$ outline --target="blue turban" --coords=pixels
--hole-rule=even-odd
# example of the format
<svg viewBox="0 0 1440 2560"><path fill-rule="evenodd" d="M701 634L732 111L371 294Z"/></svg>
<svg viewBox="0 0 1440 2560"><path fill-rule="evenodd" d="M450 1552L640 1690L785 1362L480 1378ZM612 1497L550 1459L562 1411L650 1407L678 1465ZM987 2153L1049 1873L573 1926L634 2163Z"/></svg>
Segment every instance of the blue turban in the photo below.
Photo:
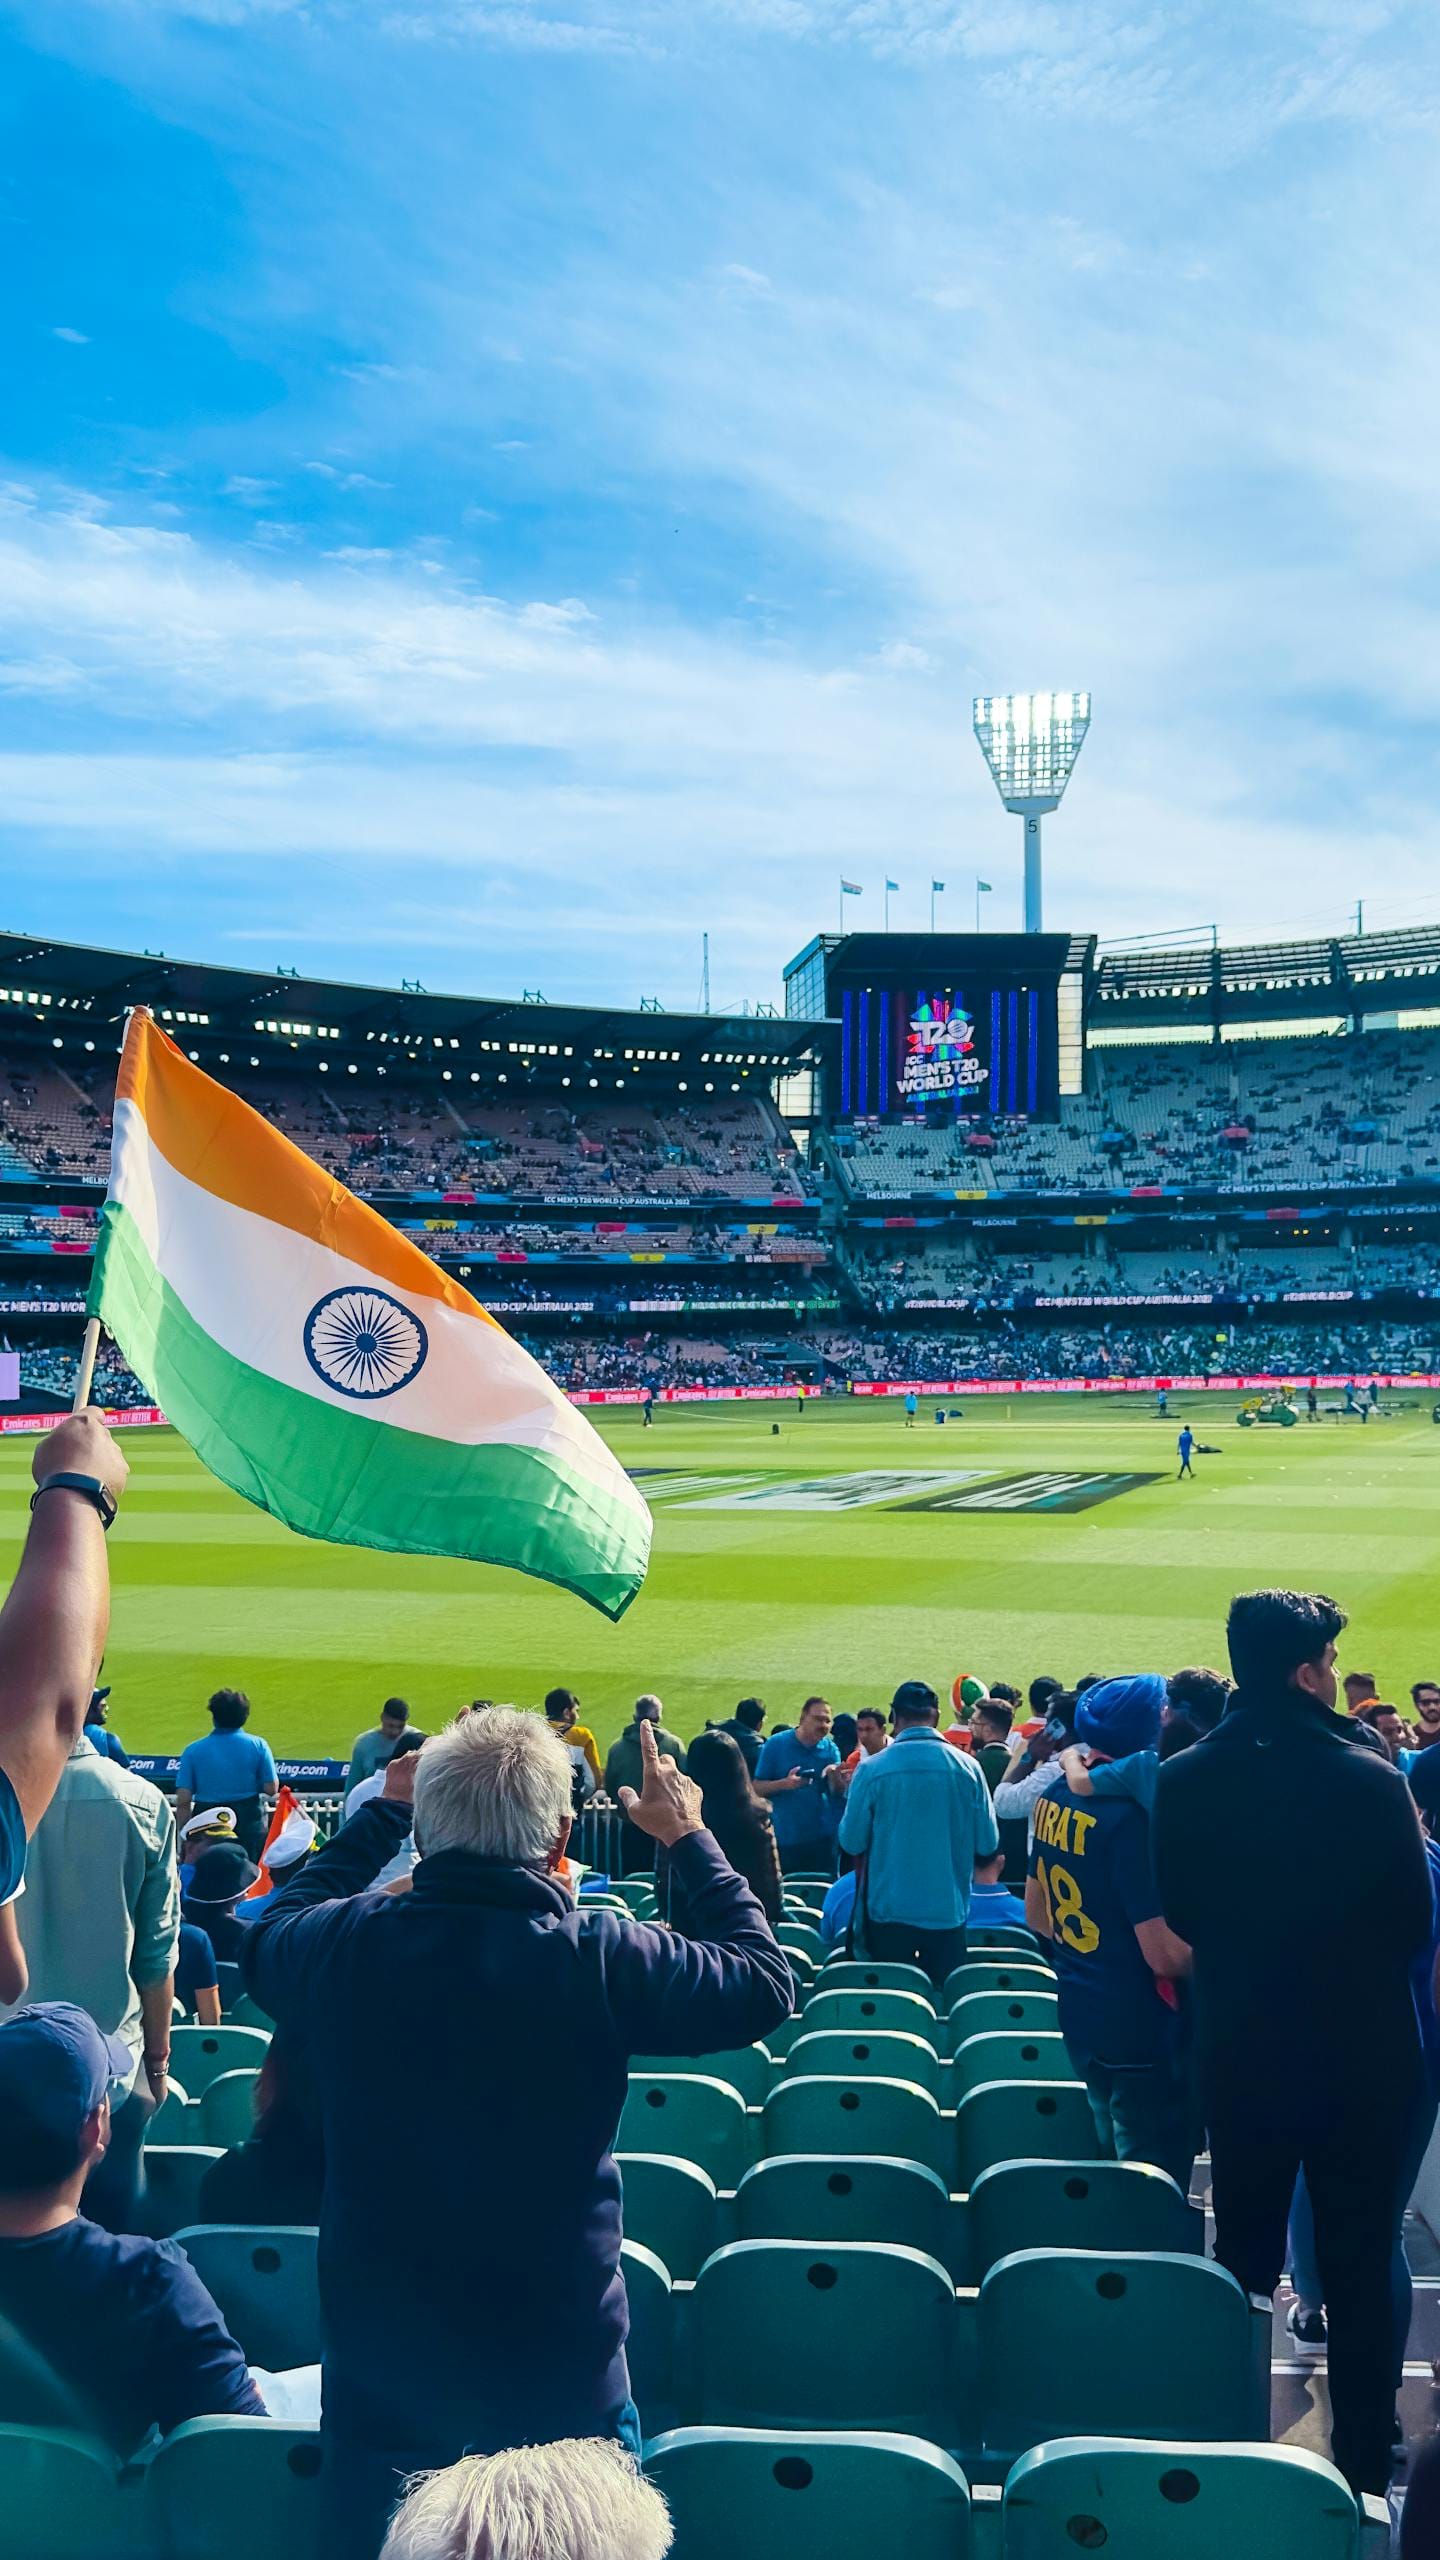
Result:
<svg viewBox="0 0 1440 2560"><path fill-rule="evenodd" d="M1167 1688L1164 1676L1154 1673L1118 1676L1095 1684L1083 1692L1075 1711L1075 1729L1079 1741L1115 1760L1157 1746L1163 1708L1167 1705Z"/></svg>

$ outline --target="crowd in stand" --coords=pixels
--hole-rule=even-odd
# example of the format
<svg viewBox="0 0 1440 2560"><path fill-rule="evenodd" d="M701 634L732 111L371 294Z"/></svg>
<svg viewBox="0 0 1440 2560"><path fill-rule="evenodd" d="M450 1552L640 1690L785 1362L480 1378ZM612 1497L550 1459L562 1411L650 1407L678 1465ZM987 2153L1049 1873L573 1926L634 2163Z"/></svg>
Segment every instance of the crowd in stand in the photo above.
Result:
<svg viewBox="0 0 1440 2560"><path fill-rule="evenodd" d="M620 1098L609 1104L551 1096L508 1104L477 1100L468 1083L441 1072L433 1080L390 1074L351 1079L327 1060L325 1072L282 1074L228 1060L219 1065L224 1080L305 1150L357 1191L466 1190L538 1197L573 1192L623 1196L798 1196L809 1187L806 1169L784 1127L761 1095L694 1097L651 1109ZM13 1065L0 1075L0 1167L103 1180L108 1160L113 1069L89 1062L77 1067Z"/></svg>
<svg viewBox="0 0 1440 2560"><path fill-rule="evenodd" d="M322 1848L300 1809L275 1802L275 1764L240 1692L222 1690L181 1762L175 1807L131 1769L94 1684L109 1617L104 1530L125 1492L126 1460L93 1411L66 1419L35 1451L36 1501L0 1635L0 2322L25 2353L0 2360L4 2416L49 2423L58 2404L126 2457L194 2416L320 2418L327 2560L639 2560L666 2547L664 2510L635 2477L643 2430L627 2368L622 2186L613 2155L633 2058L732 2056L790 2027L801 1960L777 1940L787 1879L828 1877L821 1940L917 1970L940 1997L981 1923L1032 1934L1053 1969L1031 1977L1088 2101L1098 2157L1164 2171L1184 2198L1207 2152L1218 2260L1253 2295L1295 2276L1294 2344L1328 2356L1334 2460L1355 2493L1384 2494L1402 2449L1395 2404L1411 2309L1403 2217L1440 2099L1436 2000L1440 1681L1418 1680L1403 1711L1358 1667L1337 1668L1346 1616L1325 1596L1252 1591L1229 1610L1229 1676L1204 1669L953 1683L948 1712L923 1678L844 1718L816 1693L777 1719L753 1696L684 1747L648 1694L603 1761L572 1690L552 1689L540 1715L478 1699L427 1738L395 1697L352 1750L344 1824ZM227 1963L271 2029L252 2136L205 2172L203 2219L318 2227L324 2375L250 2363L182 2246L144 2237L145 2136L168 2103L176 1989L202 2016ZM575 1813L600 1801L624 1815L628 1869L653 1876L654 1918L586 1900L569 1854ZM1404 2551L1433 2553L1440 2447L1422 2454L1404 2514ZM1306 1842L1305 1925L1295 1927L1293 1863L1276 1844ZM576 2539L587 2492L616 2533Z"/></svg>

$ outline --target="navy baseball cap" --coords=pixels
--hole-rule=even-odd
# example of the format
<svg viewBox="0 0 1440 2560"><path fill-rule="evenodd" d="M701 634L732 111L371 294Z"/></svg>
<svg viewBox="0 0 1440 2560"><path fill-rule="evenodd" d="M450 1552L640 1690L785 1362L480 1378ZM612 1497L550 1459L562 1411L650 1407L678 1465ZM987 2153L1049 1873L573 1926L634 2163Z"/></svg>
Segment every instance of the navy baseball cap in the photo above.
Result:
<svg viewBox="0 0 1440 2560"><path fill-rule="evenodd" d="M128 2084L134 2076L135 2057L121 2039L104 2035L85 2011L67 2002L48 2002L26 2006L0 2025L0 2117L17 2128L22 2125L64 2140L77 2139L84 2123L114 2086Z"/></svg>

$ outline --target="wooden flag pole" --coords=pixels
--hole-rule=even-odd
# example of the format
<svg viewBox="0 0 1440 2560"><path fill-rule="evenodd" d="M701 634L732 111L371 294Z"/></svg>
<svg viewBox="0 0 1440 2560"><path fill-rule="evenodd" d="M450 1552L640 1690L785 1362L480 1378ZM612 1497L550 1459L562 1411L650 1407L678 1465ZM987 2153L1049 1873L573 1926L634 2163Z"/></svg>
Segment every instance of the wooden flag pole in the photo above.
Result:
<svg viewBox="0 0 1440 2560"><path fill-rule="evenodd" d="M87 1320L77 1372L72 1407L73 1412L83 1411L89 1404L101 1330L100 1319L92 1317Z"/></svg>

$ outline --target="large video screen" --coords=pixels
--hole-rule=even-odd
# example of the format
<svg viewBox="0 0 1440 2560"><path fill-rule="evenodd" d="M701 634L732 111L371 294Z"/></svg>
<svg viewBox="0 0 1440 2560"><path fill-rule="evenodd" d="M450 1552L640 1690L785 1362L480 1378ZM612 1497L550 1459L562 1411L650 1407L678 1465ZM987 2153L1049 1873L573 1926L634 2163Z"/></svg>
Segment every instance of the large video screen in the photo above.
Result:
<svg viewBox="0 0 1440 2560"><path fill-rule="evenodd" d="M844 945L829 991L829 1007L841 1024L838 1107L842 1117L968 1115L1053 1118L1058 1110L1058 975L1064 947L1063 937L893 937L897 967L888 966L887 936L867 936Z"/></svg>

